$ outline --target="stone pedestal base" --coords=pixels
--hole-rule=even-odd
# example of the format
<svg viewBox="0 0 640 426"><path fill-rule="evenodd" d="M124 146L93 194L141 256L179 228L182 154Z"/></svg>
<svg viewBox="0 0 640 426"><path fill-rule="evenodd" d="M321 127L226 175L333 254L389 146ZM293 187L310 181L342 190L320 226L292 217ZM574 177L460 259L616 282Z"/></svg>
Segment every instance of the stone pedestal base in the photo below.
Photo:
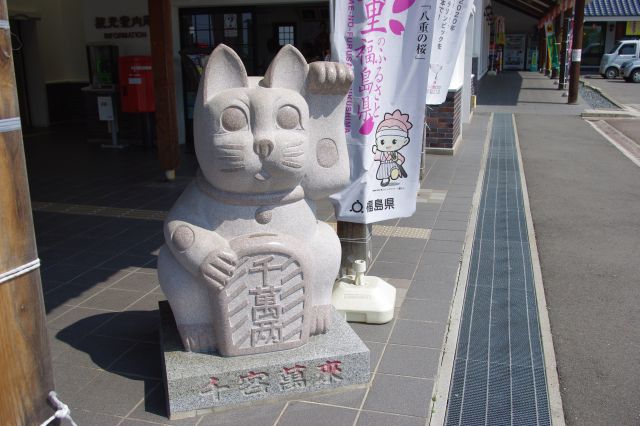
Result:
<svg viewBox="0 0 640 426"><path fill-rule="evenodd" d="M197 415L223 407L229 407L255 401L280 398L301 393L320 391L368 383L370 368L369 350L346 322L334 311L332 326L328 334L311 337L308 343L299 348L263 354L232 357L223 357L216 354L203 354L184 351L169 304L165 301L159 303L161 320L160 334L165 386L169 417L173 420Z"/></svg>

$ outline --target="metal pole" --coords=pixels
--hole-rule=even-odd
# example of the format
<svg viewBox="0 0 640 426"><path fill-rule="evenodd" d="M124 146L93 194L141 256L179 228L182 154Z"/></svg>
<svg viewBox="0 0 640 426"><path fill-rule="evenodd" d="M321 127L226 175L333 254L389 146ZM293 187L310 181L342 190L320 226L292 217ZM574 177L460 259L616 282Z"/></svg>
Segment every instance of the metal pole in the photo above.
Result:
<svg viewBox="0 0 640 426"><path fill-rule="evenodd" d="M560 62L560 74L558 88L564 91L567 78L567 63L569 59L567 55L567 46L569 26L570 21L572 12L571 7L563 12L563 23L562 38Z"/></svg>
<svg viewBox="0 0 640 426"><path fill-rule="evenodd" d="M583 40L584 10L585 0L575 0L574 15L573 40L572 60L570 70L569 93L568 100L568 104L575 104L578 102L579 82L580 75L581 55Z"/></svg>
<svg viewBox="0 0 640 426"><path fill-rule="evenodd" d="M47 329L45 323L45 311L39 269L39 262L34 233L17 95L6 1L0 0L0 85L2 92L0 99L0 348L0 389L0 423L8 425L39 425L55 412L47 403L48 392L54 389Z"/></svg>

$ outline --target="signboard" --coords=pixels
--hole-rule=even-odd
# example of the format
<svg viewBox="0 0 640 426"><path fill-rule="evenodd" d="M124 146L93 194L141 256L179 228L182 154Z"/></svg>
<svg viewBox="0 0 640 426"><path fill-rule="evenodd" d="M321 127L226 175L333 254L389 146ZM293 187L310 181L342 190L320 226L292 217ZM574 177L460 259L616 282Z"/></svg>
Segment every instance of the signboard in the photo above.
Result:
<svg viewBox="0 0 640 426"><path fill-rule="evenodd" d="M551 69L555 69L555 70L559 69L559 63L558 52L554 30L552 22L548 22L545 27L546 33L547 50L548 50L550 58Z"/></svg>
<svg viewBox="0 0 640 426"><path fill-rule="evenodd" d="M435 73L430 82L442 82L444 90L436 95L444 101L473 1L399 0L392 1L374 0L336 0L333 13L332 52L333 60L349 64L354 70L354 82L347 98L345 129L351 165L351 182L345 190L332 196L339 220L360 223L371 223L398 217L409 217L414 213L419 180L420 164L428 73Z"/></svg>
<svg viewBox="0 0 640 426"><path fill-rule="evenodd" d="M235 14L224 14L224 37L229 38L234 38L238 37L238 23L237 19L238 15L234 13Z"/></svg>
<svg viewBox="0 0 640 426"><path fill-rule="evenodd" d="M114 112L113 108L112 99L110 96L98 96L97 99L99 119L101 121L114 121Z"/></svg>
<svg viewBox="0 0 640 426"><path fill-rule="evenodd" d="M626 25L626 35L636 36L640 36L640 21L628 21Z"/></svg>
<svg viewBox="0 0 640 426"><path fill-rule="evenodd" d="M429 63L428 86L426 104L433 105L441 104L445 101L452 77L459 51L466 34L466 27L473 5L473 1L466 0L445 1L436 1L436 9L433 42Z"/></svg>

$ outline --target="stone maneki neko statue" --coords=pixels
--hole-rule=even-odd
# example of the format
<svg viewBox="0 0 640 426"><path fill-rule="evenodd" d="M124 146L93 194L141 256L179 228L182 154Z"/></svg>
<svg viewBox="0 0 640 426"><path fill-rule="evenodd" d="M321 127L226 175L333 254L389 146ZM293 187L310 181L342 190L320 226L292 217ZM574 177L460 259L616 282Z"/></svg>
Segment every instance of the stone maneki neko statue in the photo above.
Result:
<svg viewBox="0 0 640 426"><path fill-rule="evenodd" d="M345 99L354 75L347 65L329 62L307 63L299 51L289 45L283 47L270 65L264 77L248 77L241 60L232 49L221 44L213 51L200 84L195 106L194 126L195 148L200 169L196 179L187 188L170 211L164 226L166 243L159 254L158 271L160 284L171 306L184 347L188 351L213 352L226 356L262 353L293 348L306 343L310 336L327 332L331 322L331 291L340 266L341 247L333 228L315 218L315 201L341 190L349 181L349 166L344 129Z"/></svg>

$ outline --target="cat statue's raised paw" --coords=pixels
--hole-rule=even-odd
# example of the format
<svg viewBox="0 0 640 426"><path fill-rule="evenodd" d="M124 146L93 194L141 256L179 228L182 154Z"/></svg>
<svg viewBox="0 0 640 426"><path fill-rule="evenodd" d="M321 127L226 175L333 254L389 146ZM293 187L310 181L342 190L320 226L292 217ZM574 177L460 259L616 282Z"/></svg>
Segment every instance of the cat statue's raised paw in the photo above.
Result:
<svg viewBox="0 0 640 426"><path fill-rule="evenodd" d="M284 46L273 60L264 78L248 77L241 60L232 49L221 44L211 53L196 99L194 115L195 150L200 168L196 180L190 184L169 212L164 228L166 243L159 253L158 272L160 284L170 303L185 350L201 352L216 352L226 356L260 353L292 348L304 344L311 335L325 333L330 326L332 286L338 273L341 255L340 243L332 228L315 217L315 200L339 191L349 182L349 166L344 129L345 98L353 80L353 73L347 65L328 62L308 63L292 45Z"/></svg>

